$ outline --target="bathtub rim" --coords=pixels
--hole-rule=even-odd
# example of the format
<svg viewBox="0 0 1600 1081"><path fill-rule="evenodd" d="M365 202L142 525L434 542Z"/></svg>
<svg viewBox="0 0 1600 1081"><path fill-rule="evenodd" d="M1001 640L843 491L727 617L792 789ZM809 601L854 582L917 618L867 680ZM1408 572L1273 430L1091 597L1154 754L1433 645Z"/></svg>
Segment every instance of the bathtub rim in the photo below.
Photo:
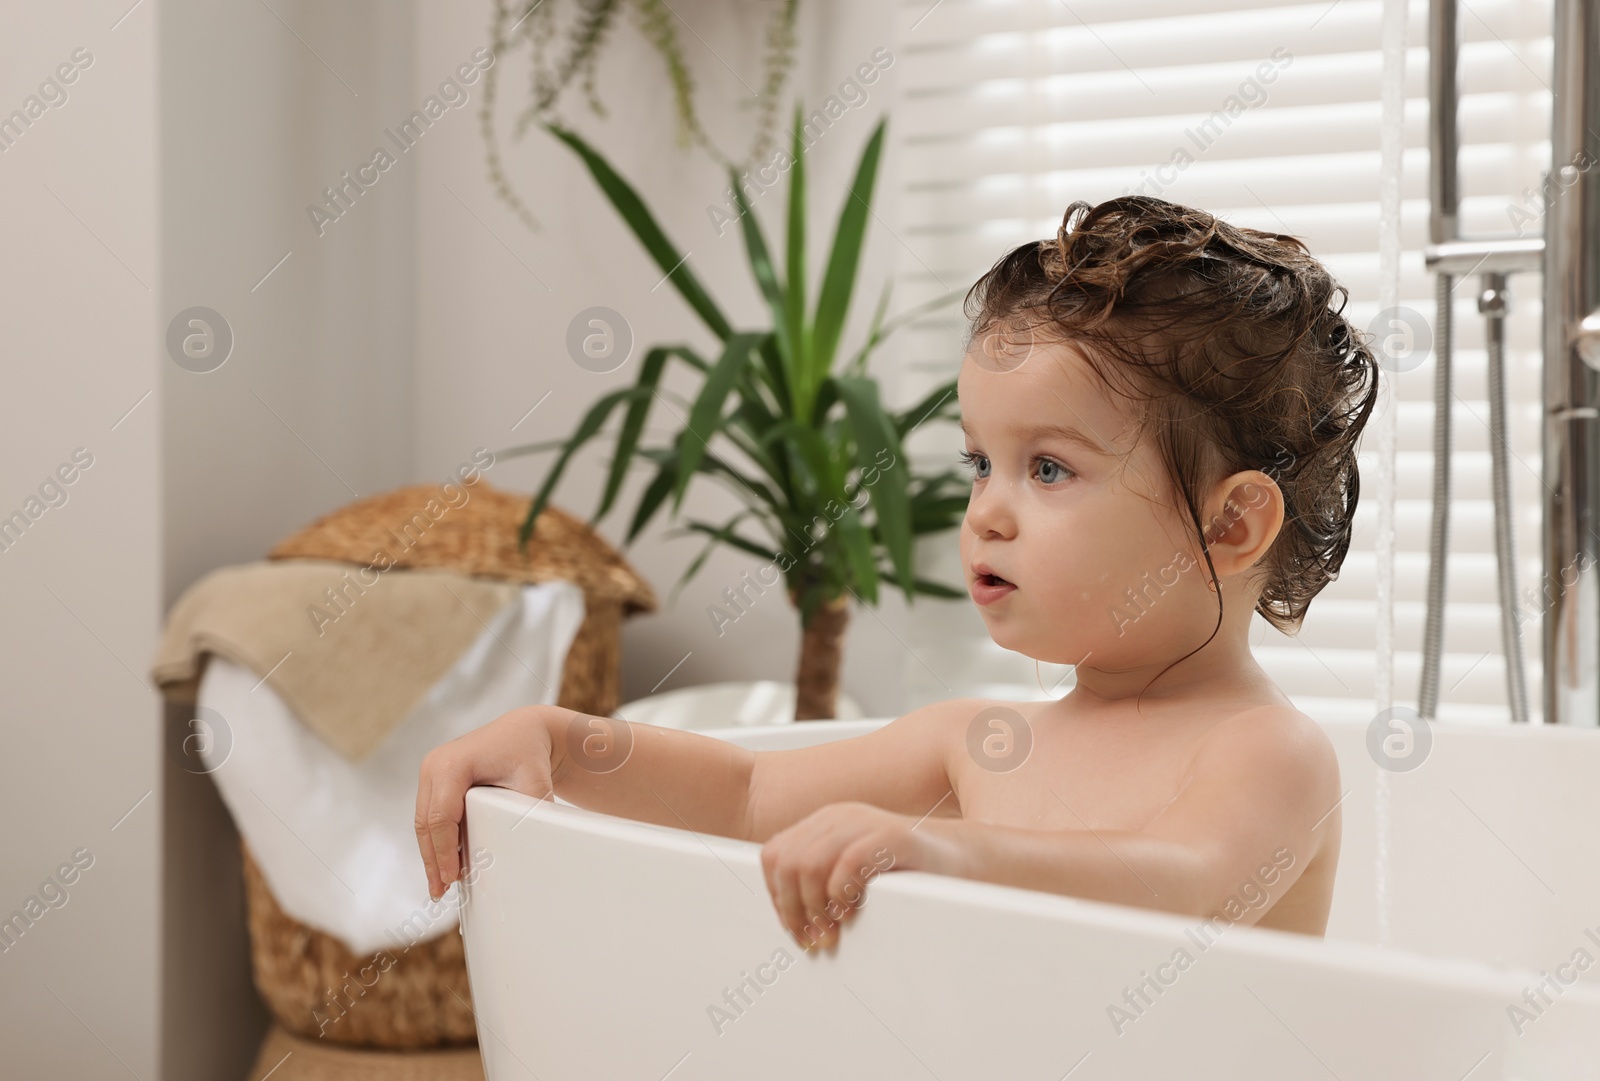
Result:
<svg viewBox="0 0 1600 1081"><path fill-rule="evenodd" d="M1539 972L1518 966L1500 966L1469 958L1436 956L1344 939L1331 939L1252 925L1230 925L1206 948L1250 956L1292 960L1316 968L1405 980L1435 986L1458 987L1464 983L1486 992L1503 994L1512 980L1524 988L1536 986L1545 979ZM921 896L965 907L1067 921L1095 929L1175 939L1202 923L1198 918L1006 885L912 870L880 874L871 887L878 894ZM737 862L761 879L760 844L615 816L561 802L540 801L513 790L476 785L467 792L467 818L486 812L518 816L512 830L525 818L538 818L545 826L688 856ZM1600 986L1577 981L1561 989L1561 996L1600 1007ZM470 906L470 884L463 882L460 905ZM470 934L468 915L462 922L462 934Z"/></svg>

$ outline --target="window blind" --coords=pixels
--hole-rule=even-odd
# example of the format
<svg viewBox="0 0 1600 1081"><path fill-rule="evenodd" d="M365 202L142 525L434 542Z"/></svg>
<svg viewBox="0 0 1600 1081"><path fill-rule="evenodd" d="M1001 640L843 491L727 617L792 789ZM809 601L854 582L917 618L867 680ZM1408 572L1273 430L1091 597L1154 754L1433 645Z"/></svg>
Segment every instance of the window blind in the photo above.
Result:
<svg viewBox="0 0 1600 1081"><path fill-rule="evenodd" d="M1381 0L1289 4L1240 0L907 0L898 17L899 92L887 178L897 250L896 298L908 306L950 291L962 293L1010 246L1053 235L1068 203L1142 192L1204 209L1234 224L1298 235L1351 293L1345 312L1359 328L1378 329ZM1475 0L1461 8L1461 232L1468 238L1540 234L1538 189L1549 156L1550 11L1548 2ZM1491 722L1508 720L1496 590L1483 323L1476 304L1482 281L1474 275L1456 281L1450 549L1439 719ZM1299 635L1286 637L1256 615L1250 637L1256 656L1285 693L1313 717L1374 715L1377 476L1376 412L1361 443L1362 495L1343 572L1312 603ZM1415 705L1420 676L1431 507L1435 355L1387 375L1389 407L1397 410L1394 600L1394 702ZM1512 276L1506 367L1518 582L1530 710L1541 710L1539 277ZM992 644L972 603L919 600L906 640L911 704L964 695L1017 699L1058 697L1071 687L1071 668L1036 663ZM1426 2L1411 0L1405 82L1401 303L1434 324L1434 282L1423 261L1428 209ZM907 327L891 355L898 399L911 402L958 371L964 322L955 304ZM915 431L907 451L918 469L943 468L963 446L953 424ZM954 532L920 541L922 565L945 581L962 581Z"/></svg>

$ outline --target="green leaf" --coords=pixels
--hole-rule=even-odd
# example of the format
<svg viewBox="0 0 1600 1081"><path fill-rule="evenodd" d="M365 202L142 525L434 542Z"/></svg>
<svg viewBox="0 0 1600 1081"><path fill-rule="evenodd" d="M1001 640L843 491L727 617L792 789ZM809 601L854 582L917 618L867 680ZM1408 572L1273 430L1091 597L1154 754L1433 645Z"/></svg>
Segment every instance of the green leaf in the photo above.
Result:
<svg viewBox="0 0 1600 1081"><path fill-rule="evenodd" d="M776 421L774 416L764 408L758 398L747 396L742 399L724 433L775 482L786 497L790 495L791 481L783 454L773 454L760 444L759 437L754 433L770 431Z"/></svg>
<svg viewBox="0 0 1600 1081"><path fill-rule="evenodd" d="M970 500L968 496L956 497L952 496L932 501L912 502L912 534L919 536L939 532L959 525L965 514Z"/></svg>
<svg viewBox="0 0 1600 1081"><path fill-rule="evenodd" d="M814 424L821 425L827 421L829 412L839 399L838 386L835 378L825 376L818 388L813 404L812 415Z"/></svg>
<svg viewBox="0 0 1600 1081"><path fill-rule="evenodd" d="M770 340L762 343L761 353L763 362L762 372L766 377L762 382L769 390L779 411L786 414L792 411L792 389L775 341Z"/></svg>
<svg viewBox="0 0 1600 1081"><path fill-rule="evenodd" d="M696 531L708 532L711 538L691 562L675 584L668 601L669 607L675 603L678 592L699 570L718 543L731 543L734 538L733 531L741 520L754 512L745 509L720 528L709 526L694 520L689 526Z"/></svg>
<svg viewBox="0 0 1600 1081"><path fill-rule="evenodd" d="M867 340L852 362L855 368L864 369L868 355L902 326L941 306L951 303L962 298L962 293L951 291L901 313L881 326L879 322L887 304L891 281L887 282L874 323Z"/></svg>
<svg viewBox="0 0 1600 1081"><path fill-rule="evenodd" d="M871 322L866 343L857 353L845 370L851 374L864 375L868 357L872 349L877 345L884 316L888 306L893 287L893 278L886 280Z"/></svg>
<svg viewBox="0 0 1600 1081"><path fill-rule="evenodd" d="M903 412L893 415L893 421L898 437L903 440L912 430L928 420L937 417L959 419L959 403L956 380L951 380L934 388L920 401Z"/></svg>
<svg viewBox="0 0 1600 1081"><path fill-rule="evenodd" d="M971 595L968 591L956 588L937 581L918 577L914 580L913 584L916 593L930 595L942 598L953 599L967 598ZM889 577L888 569L881 569L885 578Z"/></svg>
<svg viewBox="0 0 1600 1081"><path fill-rule="evenodd" d="M910 492L912 532L915 537L938 532L960 525L971 499L971 481L969 475L954 469L948 469L937 474L918 476Z"/></svg>
<svg viewBox="0 0 1600 1081"><path fill-rule="evenodd" d="M964 299L964 294L956 291L950 291L901 313L883 325L879 338L880 341L892 335L899 327L943 306Z"/></svg>
<svg viewBox="0 0 1600 1081"><path fill-rule="evenodd" d="M658 472L642 495L623 543L629 546L646 526L675 486L678 467L678 458L676 450L670 450L658 458Z"/></svg>
<svg viewBox="0 0 1600 1081"><path fill-rule="evenodd" d="M630 387L607 394L593 405L574 433L565 443L562 451L532 502L527 516L519 531L518 550L525 553L527 543L533 532L537 518L547 504L550 495L572 455L594 436L617 405L649 393L648 388Z"/></svg>
<svg viewBox="0 0 1600 1081"><path fill-rule="evenodd" d="M786 418L776 421L758 440L759 448L771 448L772 457L785 463L786 482L782 488L794 518L810 521L814 510L832 491L832 472L825 445L818 433ZM838 499L843 500L842 487Z"/></svg>
<svg viewBox="0 0 1600 1081"><path fill-rule="evenodd" d="M797 101L792 130L792 162L788 195L786 251L787 322L796 357L806 357L809 353L806 320L807 271L806 266L806 176L804 158L805 149L802 143L803 110Z"/></svg>
<svg viewBox="0 0 1600 1081"><path fill-rule="evenodd" d="M522 456L542 452L560 447L566 443L566 439L556 439L537 443L525 444L494 452L496 459Z"/></svg>
<svg viewBox="0 0 1600 1081"><path fill-rule="evenodd" d="M681 459L679 476L674 495L674 514L680 509L689 480L720 426L722 406L748 360L750 352L757 347L766 332L739 332L729 339L722 355L709 372L691 412L688 426L679 436Z"/></svg>
<svg viewBox="0 0 1600 1081"><path fill-rule="evenodd" d="M696 471L725 481L729 490L763 516L763 520L777 533L782 531L776 524L783 515L791 512L792 504L786 499L782 499L758 479L752 479L736 471L715 455L708 453L700 461ZM678 448L642 448L639 454L661 465L670 464L672 469L677 470L679 463ZM653 514L656 505L652 505L650 509ZM670 495L671 485L665 491Z"/></svg>
<svg viewBox="0 0 1600 1081"><path fill-rule="evenodd" d="M546 130L569 145L582 159L598 184L642 244L682 296L720 340L726 341L733 332L731 326L685 262L688 255L680 255L678 249L666 236L636 190L579 136L554 124L544 123Z"/></svg>
<svg viewBox="0 0 1600 1081"><path fill-rule="evenodd" d="M737 175L730 170L730 176L751 266L760 288L768 303L773 318L778 351L782 360L786 384L792 386L796 352L792 342L787 319L787 308L783 288L779 283L758 221L746 197Z"/></svg>
<svg viewBox="0 0 1600 1081"><path fill-rule="evenodd" d="M760 481L746 477L732 468L715 455L708 453L697 464L697 472L729 478L729 488L749 503L749 496L754 495L759 502L773 509L775 513L781 513L787 508L768 487Z"/></svg>
<svg viewBox="0 0 1600 1081"><path fill-rule="evenodd" d="M844 511L833 527L841 540L853 578L865 602L869 604L876 604L878 600L878 582L879 576L869 534L856 509L845 503Z"/></svg>
<svg viewBox="0 0 1600 1081"><path fill-rule="evenodd" d="M813 326L812 356L808 357L807 394L801 401L809 400L811 388L830 370L848 310L863 242L886 125L886 119L879 121L861 157L856 174L841 210L819 296Z"/></svg>
<svg viewBox="0 0 1600 1081"><path fill-rule="evenodd" d="M636 388L647 388L651 393L636 399L630 403L617 441L601 503L590 522L591 526L609 511L620 488L628 467L631 463L662 373L667 360L675 355L697 362L703 371L706 365L688 349L681 346L654 347L648 351L642 364L639 378L635 384Z"/></svg>
<svg viewBox="0 0 1600 1081"><path fill-rule="evenodd" d="M841 376L833 378L854 429L859 464L863 471L863 484L874 510L883 541L908 599L912 596L913 567L911 519L904 454L890 421L881 408L876 381L868 377ZM878 470L875 482L868 483L864 473L872 468Z"/></svg>
<svg viewBox="0 0 1600 1081"><path fill-rule="evenodd" d="M786 419L775 432L775 436L786 436L799 448L802 478L811 480L810 492L820 501L831 498L841 503L845 502L842 480L834 466L829 446L816 429Z"/></svg>
<svg viewBox="0 0 1600 1081"><path fill-rule="evenodd" d="M719 541L766 560L775 562L778 558L778 554L747 539L731 533L731 528L743 517L754 512L747 510L721 528L696 520L691 520L686 523L685 532L700 532L714 537Z"/></svg>

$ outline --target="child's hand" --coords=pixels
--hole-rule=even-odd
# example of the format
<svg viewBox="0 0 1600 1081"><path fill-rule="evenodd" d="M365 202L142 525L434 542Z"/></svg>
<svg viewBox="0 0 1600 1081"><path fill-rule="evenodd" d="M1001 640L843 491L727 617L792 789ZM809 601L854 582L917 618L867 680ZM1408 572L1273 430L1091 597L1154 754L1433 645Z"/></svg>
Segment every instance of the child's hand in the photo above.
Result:
<svg viewBox="0 0 1600 1081"><path fill-rule="evenodd" d="M803 949L837 943L839 925L864 902L865 881L884 869L917 870L954 874L956 861L948 843L927 828L916 829L917 819L862 802L838 802L824 806L769 839L760 853L766 881L781 922Z"/></svg>
<svg viewBox="0 0 1600 1081"><path fill-rule="evenodd" d="M540 799L551 799L555 795L552 781L554 745L549 722L551 707L531 706L516 709L475 730L428 753L421 765L416 805L415 830L426 871L431 899L438 899L461 872L459 848L466 789L483 783L510 789Z"/></svg>

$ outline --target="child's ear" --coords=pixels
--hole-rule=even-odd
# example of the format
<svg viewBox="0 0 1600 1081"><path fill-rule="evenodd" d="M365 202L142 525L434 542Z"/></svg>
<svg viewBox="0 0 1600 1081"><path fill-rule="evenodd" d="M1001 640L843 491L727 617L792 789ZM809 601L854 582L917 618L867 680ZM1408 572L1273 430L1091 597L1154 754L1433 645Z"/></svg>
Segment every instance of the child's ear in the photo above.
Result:
<svg viewBox="0 0 1600 1081"><path fill-rule="evenodd" d="M1206 514L1202 519L1213 565L1219 578L1246 570L1264 557L1281 529L1284 519L1283 493L1269 475L1259 470L1248 470L1233 474L1215 485L1206 502Z"/></svg>

